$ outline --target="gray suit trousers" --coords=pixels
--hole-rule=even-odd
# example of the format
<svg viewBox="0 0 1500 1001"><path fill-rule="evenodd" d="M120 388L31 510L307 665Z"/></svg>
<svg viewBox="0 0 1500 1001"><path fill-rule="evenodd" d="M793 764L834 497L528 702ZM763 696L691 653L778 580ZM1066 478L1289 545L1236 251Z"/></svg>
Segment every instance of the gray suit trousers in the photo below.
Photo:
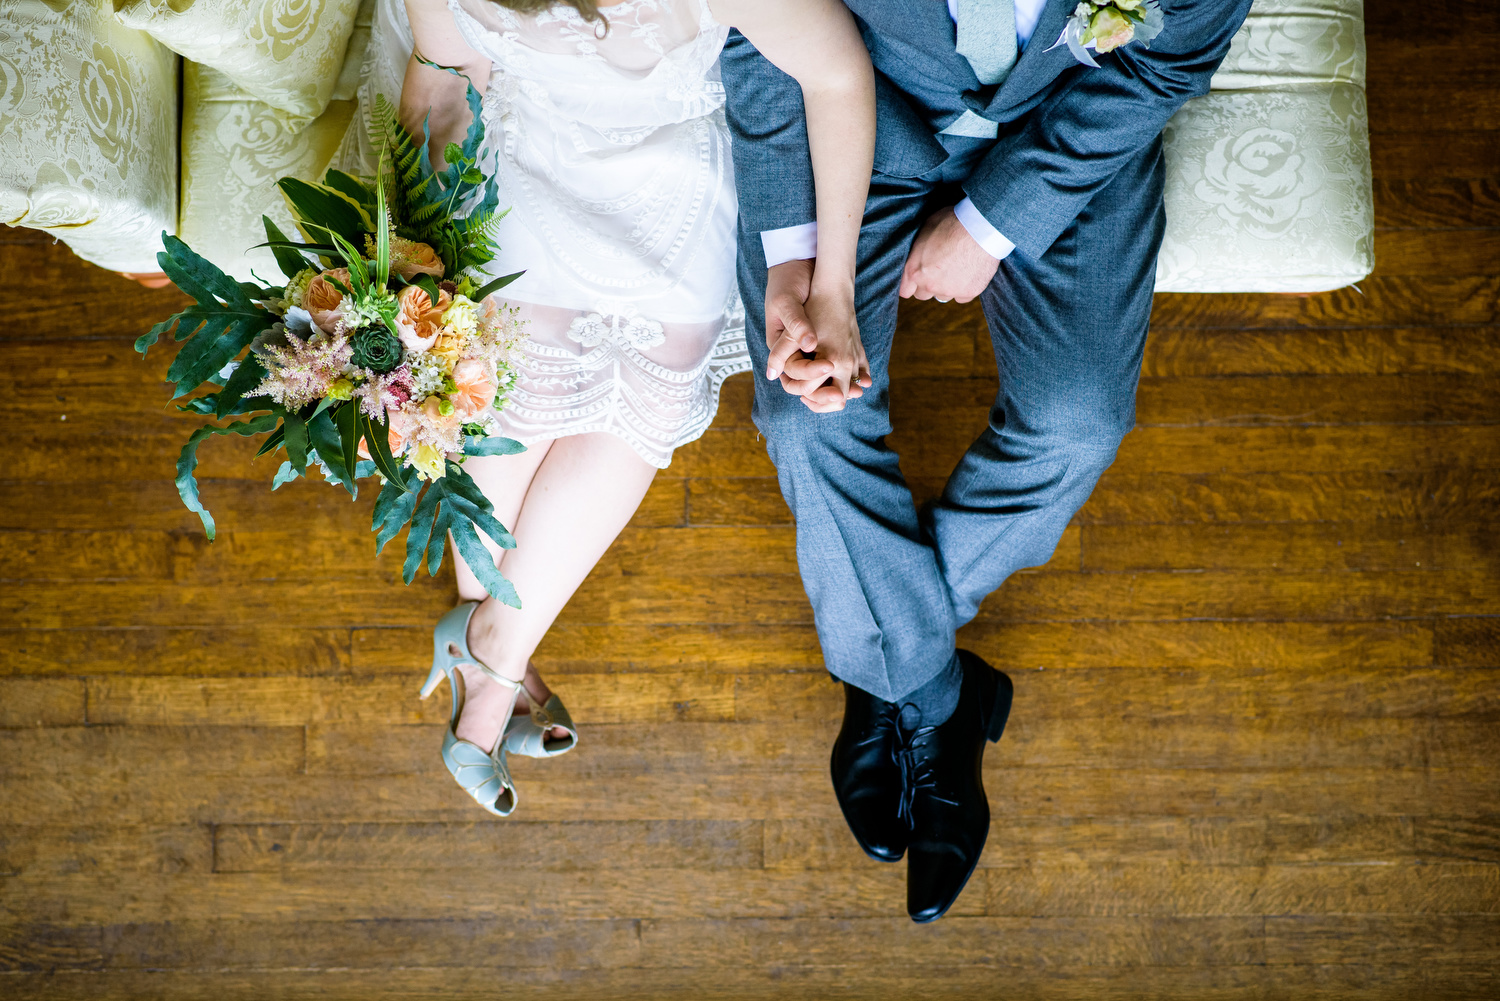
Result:
<svg viewBox="0 0 1500 1001"><path fill-rule="evenodd" d="M947 161L919 178L874 174L859 245L856 310L875 385L837 414L815 414L764 375L768 351L764 334L765 262L758 233L748 231L741 216L739 276L756 376L754 415L797 523L797 556L828 668L837 677L887 701L897 701L943 670L954 651L956 629L974 617L982 600L1019 569L1044 563L1134 422L1134 398L1151 307L1156 261L1164 227L1162 141L1150 142L1105 186L1039 260L1013 251L981 298L999 369L998 391L985 429L953 470L940 501L919 516L886 435L890 433L888 368L896 326L899 281L916 231L928 215L963 198L958 188L990 143L956 138Z"/></svg>

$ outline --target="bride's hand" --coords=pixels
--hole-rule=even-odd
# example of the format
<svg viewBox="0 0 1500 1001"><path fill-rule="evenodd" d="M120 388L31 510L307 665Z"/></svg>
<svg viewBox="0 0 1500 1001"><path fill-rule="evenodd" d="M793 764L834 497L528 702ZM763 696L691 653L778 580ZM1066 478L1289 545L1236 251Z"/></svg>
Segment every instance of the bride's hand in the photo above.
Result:
<svg viewBox="0 0 1500 1001"><path fill-rule="evenodd" d="M767 344L770 350L766 378L779 379L788 394L799 396L814 413L842 410L848 399L858 398L871 383L867 362L854 313L852 283L815 281L813 260L793 260L769 269L765 307Z"/></svg>
<svg viewBox="0 0 1500 1001"><path fill-rule="evenodd" d="M813 358L831 364L832 368L824 384L800 394L805 405L816 413L841 411L849 400L859 398L872 383L856 317L852 283L835 283L822 288L815 275L812 290L805 306L817 340Z"/></svg>
<svg viewBox="0 0 1500 1001"><path fill-rule="evenodd" d="M466 79L426 65L414 55L409 62L398 109L398 118L410 134L420 139L425 121L429 132L429 155L434 170L443 171L446 167L444 151L449 142L462 142L471 118L466 99Z"/></svg>

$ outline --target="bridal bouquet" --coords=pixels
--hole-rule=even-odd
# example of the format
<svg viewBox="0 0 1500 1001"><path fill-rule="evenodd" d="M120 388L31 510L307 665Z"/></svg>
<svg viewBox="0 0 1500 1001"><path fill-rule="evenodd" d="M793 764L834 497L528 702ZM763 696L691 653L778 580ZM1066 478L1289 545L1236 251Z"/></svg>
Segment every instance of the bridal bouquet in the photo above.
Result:
<svg viewBox="0 0 1500 1001"><path fill-rule="evenodd" d="M373 512L378 552L409 524L403 578L409 584L424 562L431 575L441 566L447 535L493 596L519 607L514 589L497 571L477 532L510 549L515 543L462 463L466 456L519 453L524 446L498 435L495 417L515 379L509 358L520 336L514 317L485 298L520 274L483 283L481 268L495 257L498 186L477 167L483 135L479 96L468 88L472 123L463 143L446 146L447 169L438 173L429 161L427 124L419 142L399 123L394 106L379 98L374 109L374 135L383 151L377 178L360 178L332 169L320 185L286 177L279 182L304 240L292 241L265 217L267 240L287 284L238 283L173 236L163 234L162 270L196 303L158 324L135 343L142 356L167 331L185 342L166 374L176 399L207 389L179 404L178 410L237 420L205 425L191 434L178 460L176 483L184 504L199 515L211 540L215 522L200 501L195 474L198 445L213 435L266 436L257 456L280 451L286 455L272 481L272 490L315 467L357 497L357 479L374 475L384 481Z"/></svg>

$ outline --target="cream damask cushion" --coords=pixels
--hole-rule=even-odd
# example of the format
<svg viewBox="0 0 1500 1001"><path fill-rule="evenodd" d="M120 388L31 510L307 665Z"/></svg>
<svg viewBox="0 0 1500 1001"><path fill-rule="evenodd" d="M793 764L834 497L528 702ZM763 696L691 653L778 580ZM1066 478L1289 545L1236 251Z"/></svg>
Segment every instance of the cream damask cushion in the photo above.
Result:
<svg viewBox="0 0 1500 1001"><path fill-rule="evenodd" d="M354 99L331 101L323 114L299 132L291 131L277 110L243 92L227 75L190 62L184 64L183 85L184 108L181 146L182 202L177 234L194 250L240 280L252 280L251 270L267 281L276 282L282 277L269 248L247 249L266 240L261 215L269 215L286 234L295 239L298 235L276 181L285 175L319 180L342 144L357 107Z"/></svg>
<svg viewBox="0 0 1500 1001"><path fill-rule="evenodd" d="M174 231L177 214L177 57L148 36L117 24L108 6L82 0L3 0L0 4L0 222L45 230L65 241L80 257L111 270L155 272L161 231Z"/></svg>
<svg viewBox="0 0 1500 1001"><path fill-rule="evenodd" d="M247 93L284 114L284 123L295 132L324 112L341 71L359 0L113 0L119 22L146 32L183 57L220 71Z"/></svg>
<svg viewBox="0 0 1500 1001"><path fill-rule="evenodd" d="M1347 286L1373 270L1373 214L1365 92L1365 54L1361 0L1257 0L1206 96L1189 102L1169 123L1165 132L1167 230L1158 265L1157 290L1180 292L1317 292Z"/></svg>

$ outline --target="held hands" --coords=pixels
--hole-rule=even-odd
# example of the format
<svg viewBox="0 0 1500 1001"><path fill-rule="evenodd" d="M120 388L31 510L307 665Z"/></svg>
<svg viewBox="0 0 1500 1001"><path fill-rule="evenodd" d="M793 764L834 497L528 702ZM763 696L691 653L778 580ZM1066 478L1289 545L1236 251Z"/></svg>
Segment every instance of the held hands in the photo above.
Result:
<svg viewBox="0 0 1500 1001"><path fill-rule="evenodd" d="M780 380L786 392L799 396L808 408L819 413L842 410L850 399L859 398L872 383L854 312L852 284L832 282L826 288L816 281L814 260L789 261L769 269L766 299L766 335L770 353L766 377ZM983 250L958 220L951 206L929 216L915 239L902 276L899 293L902 297L968 303L981 294L996 274L999 261Z"/></svg>
<svg viewBox="0 0 1500 1001"><path fill-rule="evenodd" d="M981 294L995 275L1000 262L983 250L957 219L952 207L939 210L927 219L915 239L902 276L899 291L901 297L967 303Z"/></svg>
<svg viewBox="0 0 1500 1001"><path fill-rule="evenodd" d="M834 283L835 287L823 288L814 278L814 260L788 261L769 269L766 299L766 334L770 355L765 377L780 380L786 392L800 397L809 410L819 413L842 411L848 400L859 398L872 383L855 316L852 283Z"/></svg>

